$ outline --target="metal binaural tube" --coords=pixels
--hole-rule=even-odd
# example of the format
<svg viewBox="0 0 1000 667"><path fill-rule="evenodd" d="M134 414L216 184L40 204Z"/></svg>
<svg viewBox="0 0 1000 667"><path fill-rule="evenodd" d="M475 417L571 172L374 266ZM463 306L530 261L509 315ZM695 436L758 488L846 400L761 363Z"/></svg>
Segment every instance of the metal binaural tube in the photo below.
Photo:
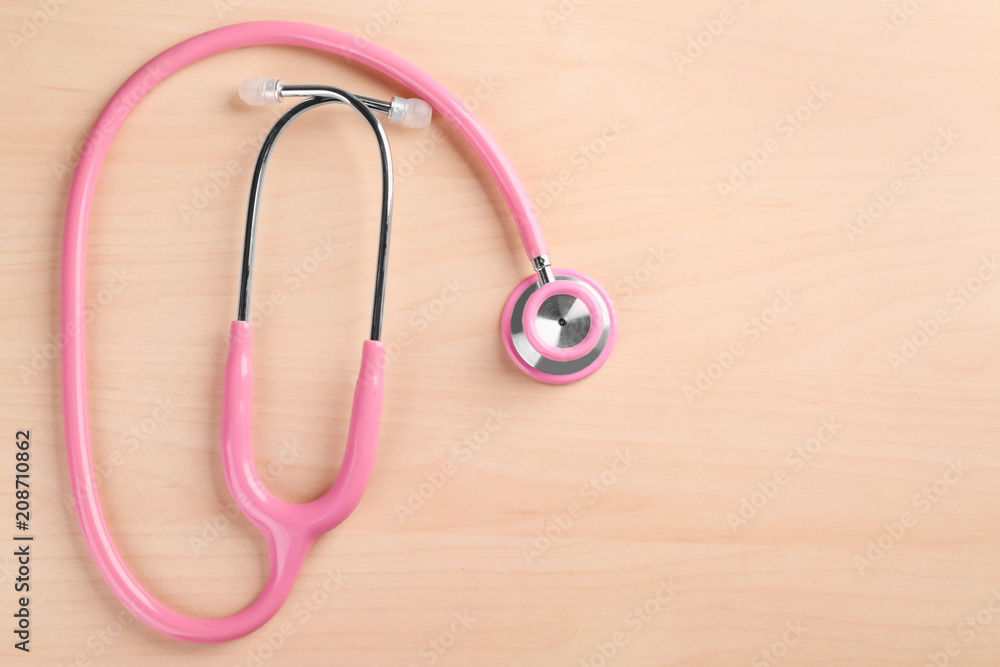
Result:
<svg viewBox="0 0 1000 667"><path fill-rule="evenodd" d="M327 97L330 87L310 85L301 85L297 84L293 85L282 84L279 90L280 97L326 97L334 102L342 102L342 100ZM361 95L353 95L356 99L361 101L366 106L373 111L387 115L389 114L391 106L391 102L381 100Z"/></svg>
<svg viewBox="0 0 1000 667"><path fill-rule="evenodd" d="M384 130L367 103L374 102L385 105L388 113L388 104L354 95L336 88L324 86L283 86L280 91L283 96L286 92L309 97L284 114L274 125L262 144L253 173L249 198L241 268L240 291L237 315L237 321L248 321L257 228L263 182L267 166L275 143L290 122L309 109L331 103L341 103L349 105L367 120L377 139L380 153L383 188L378 252L371 321L370 340L380 340L384 308L386 278L393 197L392 168L391 155Z"/></svg>

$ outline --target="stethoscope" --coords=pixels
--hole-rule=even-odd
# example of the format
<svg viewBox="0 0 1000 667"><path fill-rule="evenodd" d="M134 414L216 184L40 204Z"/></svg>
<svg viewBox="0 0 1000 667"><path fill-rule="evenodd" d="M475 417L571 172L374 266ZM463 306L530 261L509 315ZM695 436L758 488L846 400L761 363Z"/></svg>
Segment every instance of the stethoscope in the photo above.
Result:
<svg viewBox="0 0 1000 667"><path fill-rule="evenodd" d="M270 619L288 597L300 567L316 539L343 521L358 504L373 470L382 405L385 350L381 337L393 195L391 152L378 113L392 122L418 128L430 123L432 107L445 116L482 159L505 199L534 272L516 287L503 308L501 323L503 343L513 362L533 379L558 385L589 376L607 360L616 336L615 312L609 296L595 281L578 272L553 268L537 217L522 183L496 141L465 105L434 78L398 56L363 39L325 27L293 22L257 22L228 26L196 36L164 51L132 75L109 101L92 128L71 183L64 230L61 313L65 343L63 351L63 405L68 461L73 495L84 536L98 569L118 598L144 623L163 634L187 641L208 643L231 640L252 632ZM278 119L261 146L252 178L243 253L237 320L232 323L224 382L221 447L226 483L237 505L266 538L270 564L268 583L253 603L229 617L204 619L182 615L162 605L136 580L116 548L102 512L91 456L86 389L85 304L86 237L93 197L102 163L118 130L135 105L164 78L190 64L223 51L254 45L288 45L306 47L340 55L382 72L418 94L422 99L393 98L389 103L326 86L286 85L276 79L251 78L240 84L240 96L250 104L277 103L292 97L305 98ZM322 497L302 505L285 502L268 492L257 473L251 448L252 326L249 321L253 260L262 187L268 161L277 139L290 122L311 108L332 103L346 104L363 117L377 138L381 161L382 205L370 338L364 342L345 453L336 482Z"/></svg>

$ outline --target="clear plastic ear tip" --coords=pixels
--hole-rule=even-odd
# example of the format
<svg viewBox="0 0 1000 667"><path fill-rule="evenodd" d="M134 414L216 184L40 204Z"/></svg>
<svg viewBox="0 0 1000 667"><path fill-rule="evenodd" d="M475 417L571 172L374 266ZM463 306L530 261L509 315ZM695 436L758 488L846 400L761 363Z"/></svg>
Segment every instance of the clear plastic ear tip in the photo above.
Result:
<svg viewBox="0 0 1000 667"><path fill-rule="evenodd" d="M238 91L241 99L249 105L256 106L279 103L281 98L282 81L277 78L268 79L260 76L251 76L240 83Z"/></svg>
<svg viewBox="0 0 1000 667"><path fill-rule="evenodd" d="M423 100L416 98L408 98L392 97L388 119L394 123L399 123L412 128L423 128L430 124L432 116L432 107Z"/></svg>

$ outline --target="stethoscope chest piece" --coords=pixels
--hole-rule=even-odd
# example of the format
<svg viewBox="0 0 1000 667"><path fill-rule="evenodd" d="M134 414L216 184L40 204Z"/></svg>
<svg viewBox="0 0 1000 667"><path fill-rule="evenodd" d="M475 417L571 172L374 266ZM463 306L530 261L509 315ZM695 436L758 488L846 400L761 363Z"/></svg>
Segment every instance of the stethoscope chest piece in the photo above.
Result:
<svg viewBox="0 0 1000 667"><path fill-rule="evenodd" d="M606 292L594 281L585 275L571 270L557 269L553 273L555 279L543 284L536 276L525 279L508 298L501 319L504 346L514 363L532 378L552 384L566 384L589 376L605 362L612 350L616 334L614 307Z"/></svg>

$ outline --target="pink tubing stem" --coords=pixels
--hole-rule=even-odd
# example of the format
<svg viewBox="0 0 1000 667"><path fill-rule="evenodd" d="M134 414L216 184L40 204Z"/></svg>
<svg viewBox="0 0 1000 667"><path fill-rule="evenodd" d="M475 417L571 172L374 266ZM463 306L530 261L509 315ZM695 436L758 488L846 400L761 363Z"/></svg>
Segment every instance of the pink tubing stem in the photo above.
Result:
<svg viewBox="0 0 1000 667"><path fill-rule="evenodd" d="M270 566L269 578L257 599L243 610L224 618L203 619L182 615L157 602L134 578L112 541L98 498L88 447L67 447L74 497L84 535L98 568L115 594L138 619L165 635L187 641L205 643L228 641L246 635L266 623L286 601L300 568L315 540L344 520L360 502L374 465L383 395L384 343L365 340L344 457L335 483L323 496L305 504L289 503L274 497L263 485L256 471L251 442L252 365L251 360L252 324L233 321L225 375L222 423L222 456L227 485L238 507L266 537Z"/></svg>
<svg viewBox="0 0 1000 667"><path fill-rule="evenodd" d="M84 536L100 572L119 599L143 622L167 636L194 642L228 641L252 632L268 620L287 598L299 569L314 539L343 521L358 504L374 465L383 388L384 347L380 342L365 341L344 461L334 486L319 499L300 505L283 502L266 491L255 471L250 437L251 389L250 324L234 322L226 373L222 434L223 460L227 483L241 509L266 537L271 567L269 579L259 597L246 608L227 618L201 619L181 615L160 604L136 581L116 548L103 515L92 461L87 406L85 330L85 290L86 240L92 201L102 163L119 128L137 103L163 79L190 64L223 51L255 45L292 45L338 54L379 71L412 90L444 115L482 158L509 206L529 259L548 252L528 196L505 155L489 133L460 100L429 75L394 54L367 41L333 29L293 22L259 22L228 26L196 36L156 56L125 82L100 114L90 134L71 183L65 222L62 264L63 405L68 465L73 494Z"/></svg>

